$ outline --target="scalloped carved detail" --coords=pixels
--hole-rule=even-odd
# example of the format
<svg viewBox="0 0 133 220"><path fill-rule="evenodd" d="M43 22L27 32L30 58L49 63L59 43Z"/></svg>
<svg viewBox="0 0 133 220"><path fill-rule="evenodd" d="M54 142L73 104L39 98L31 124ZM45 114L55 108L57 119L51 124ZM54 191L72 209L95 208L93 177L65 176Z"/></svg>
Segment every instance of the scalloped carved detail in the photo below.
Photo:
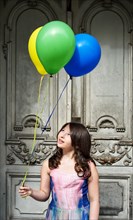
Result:
<svg viewBox="0 0 133 220"><path fill-rule="evenodd" d="M36 124L36 128L40 128L42 125L42 121L38 116L34 115L29 115L25 117L24 117L21 123L22 124L17 124L14 126L14 130L17 131L22 131L24 127L25 128L34 128Z"/></svg>
<svg viewBox="0 0 133 220"><path fill-rule="evenodd" d="M24 117L21 123L22 124L17 124L14 126L14 130L17 131L21 131L25 128L35 128L35 125L37 129L38 128L42 129L44 126L43 127L43 123L41 119L41 118L35 115L26 115L28 116ZM51 128L48 124L47 128L45 128L46 131L50 131L51 129Z"/></svg>
<svg viewBox="0 0 133 220"><path fill-rule="evenodd" d="M110 128L115 129L115 126L113 122L108 119L103 120L99 125L99 128Z"/></svg>
<svg viewBox="0 0 133 220"><path fill-rule="evenodd" d="M89 131L92 132L96 132L101 129L112 129L116 131L117 132L125 132L125 128L123 127L118 127L118 123L117 123L116 119L111 116L103 116L99 118L96 123L96 127L90 127L88 126Z"/></svg>
<svg viewBox="0 0 133 220"><path fill-rule="evenodd" d="M118 132L125 132L125 128L121 127L117 127L116 130Z"/></svg>
<svg viewBox="0 0 133 220"><path fill-rule="evenodd" d="M23 127L27 128L28 127L33 127L34 129L36 123L36 127L39 128L41 127L43 123L40 117L39 117L35 115L29 115L25 117L22 121Z"/></svg>
<svg viewBox="0 0 133 220"><path fill-rule="evenodd" d="M96 124L98 128L108 128L111 129L109 128L114 129L117 127L117 122L112 116L106 115L101 117L97 120Z"/></svg>
<svg viewBox="0 0 133 220"><path fill-rule="evenodd" d="M14 131L22 131L23 130L23 126L21 125L15 125L14 127Z"/></svg>
<svg viewBox="0 0 133 220"><path fill-rule="evenodd" d="M25 128L30 127L35 127L36 122L36 119L32 118L31 118L27 120L24 125ZM36 127L39 128L40 127L40 123L38 122L37 121L37 126Z"/></svg>

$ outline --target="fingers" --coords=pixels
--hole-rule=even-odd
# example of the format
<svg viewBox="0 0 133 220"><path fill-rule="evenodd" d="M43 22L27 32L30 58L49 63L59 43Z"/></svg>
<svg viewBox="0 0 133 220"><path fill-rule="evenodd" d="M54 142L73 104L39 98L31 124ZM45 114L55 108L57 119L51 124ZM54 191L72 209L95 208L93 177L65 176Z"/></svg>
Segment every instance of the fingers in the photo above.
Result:
<svg viewBox="0 0 133 220"><path fill-rule="evenodd" d="M20 186L20 188L18 189L23 190L29 190L31 188L27 186Z"/></svg>
<svg viewBox="0 0 133 220"><path fill-rule="evenodd" d="M21 186L20 185L19 192L20 196L23 198L31 195L32 191L33 190L29 187L23 186L25 187Z"/></svg>

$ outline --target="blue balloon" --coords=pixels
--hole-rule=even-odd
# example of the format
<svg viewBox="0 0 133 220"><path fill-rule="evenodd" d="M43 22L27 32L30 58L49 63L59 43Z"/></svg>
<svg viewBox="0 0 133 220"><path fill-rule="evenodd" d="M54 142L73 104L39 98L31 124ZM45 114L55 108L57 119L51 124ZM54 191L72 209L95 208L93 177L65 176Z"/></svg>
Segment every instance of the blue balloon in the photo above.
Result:
<svg viewBox="0 0 133 220"><path fill-rule="evenodd" d="M65 71L71 76L74 77L78 77L86 74L93 70L96 67L100 60L101 56L101 48L96 38L91 35L84 33L79 34L75 35L76 42L76 46L75 51L72 57L68 63L64 66Z"/></svg>

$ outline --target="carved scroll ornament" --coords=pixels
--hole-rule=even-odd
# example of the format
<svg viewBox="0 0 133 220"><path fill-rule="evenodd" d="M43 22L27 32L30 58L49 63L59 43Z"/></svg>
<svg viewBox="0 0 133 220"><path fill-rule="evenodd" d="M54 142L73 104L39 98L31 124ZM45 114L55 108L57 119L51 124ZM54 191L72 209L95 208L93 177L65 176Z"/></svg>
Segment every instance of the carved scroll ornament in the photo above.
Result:
<svg viewBox="0 0 133 220"><path fill-rule="evenodd" d="M56 148L56 146L51 144L51 145L49 144L47 145L43 143L38 143L35 147L34 151L32 153L30 148L24 143L22 142L18 145L10 145L9 148L10 153L8 153L7 158L7 163L11 165L16 163L16 159L14 158L19 158L20 161L24 164L34 165L41 164L46 158L50 156L55 152Z"/></svg>
<svg viewBox="0 0 133 220"><path fill-rule="evenodd" d="M124 166L128 166L131 165L132 161L131 154L132 150L132 146L119 145L121 144L117 143L114 143L111 147L109 142L106 141L102 143L94 143L91 153L92 156L94 160L95 160L102 165L112 165L118 162L122 161L122 162Z"/></svg>

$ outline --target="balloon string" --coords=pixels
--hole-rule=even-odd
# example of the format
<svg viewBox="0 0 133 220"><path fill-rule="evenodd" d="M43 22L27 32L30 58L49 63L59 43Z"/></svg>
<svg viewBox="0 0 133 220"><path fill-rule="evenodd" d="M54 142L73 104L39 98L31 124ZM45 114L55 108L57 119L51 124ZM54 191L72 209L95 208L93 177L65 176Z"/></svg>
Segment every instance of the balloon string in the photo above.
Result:
<svg viewBox="0 0 133 220"><path fill-rule="evenodd" d="M27 169L24 176L22 183L22 186L24 186L28 173L28 167ZM29 164L28 165L29 167Z"/></svg>
<svg viewBox="0 0 133 220"><path fill-rule="evenodd" d="M31 155L32 153L33 152L36 140L36 134L38 123L39 118L39 114L37 110L36 119L34 130L34 137L32 146ZM38 103L37 101L39 107L40 103L40 95L41 91L42 83L44 76L42 76L40 80L39 90L38 95Z"/></svg>
<svg viewBox="0 0 133 220"><path fill-rule="evenodd" d="M44 110L45 100L46 102L46 97L48 97L48 93L49 89L48 85L50 84L50 76L49 78L49 82L47 84L46 89L46 93L45 93L43 102L42 107L40 111L40 119L42 115L42 114Z"/></svg>
<svg viewBox="0 0 133 220"><path fill-rule="evenodd" d="M41 135L42 135L44 131L45 131L50 120L59 102L59 101L61 98L63 94L63 93L67 86L70 80L72 80L72 79L71 75L70 77L66 83L61 93L58 98L56 103L52 111L47 120L45 125L42 129L42 131ZM36 134L36 130L38 123L38 115L37 113L35 126L34 133L34 137L32 147L32 154L33 154L35 147ZM40 94L42 82L43 77L42 75L40 82L39 90L38 101L38 105L40 101ZM22 182L22 186L24 186L28 173L28 167L25 173L25 175ZM30 165L30 161L29 160L28 166Z"/></svg>
<svg viewBox="0 0 133 220"><path fill-rule="evenodd" d="M32 155L34 148L36 140L36 134L38 123L39 115L38 111L40 110L37 110L36 119L34 130L34 136L32 145L31 154ZM39 107L40 101L40 95L41 91L42 83L44 76L41 76L39 87L38 96L38 100L37 101ZM24 176L22 183L22 186L24 186L28 173L28 168L27 169ZM29 160L28 166L30 165L30 161Z"/></svg>
<svg viewBox="0 0 133 220"><path fill-rule="evenodd" d="M42 135L44 131L45 131L50 120L58 104L60 99L62 98L60 97L64 94L63 93L67 86L69 82L72 78L71 76L66 83L61 93L58 98L56 103L52 111L49 116L45 125L42 129L42 131L41 135Z"/></svg>

